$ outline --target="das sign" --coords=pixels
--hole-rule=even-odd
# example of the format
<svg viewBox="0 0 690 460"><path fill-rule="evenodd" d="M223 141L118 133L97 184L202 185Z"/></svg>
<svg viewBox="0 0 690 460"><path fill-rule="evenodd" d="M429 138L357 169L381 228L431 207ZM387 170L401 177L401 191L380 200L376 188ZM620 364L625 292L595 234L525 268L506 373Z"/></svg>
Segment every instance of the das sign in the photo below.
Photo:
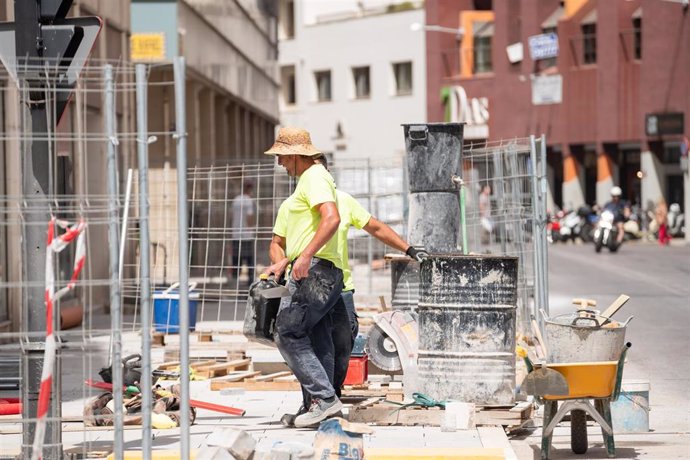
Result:
<svg viewBox="0 0 690 460"><path fill-rule="evenodd" d="M488 139L489 135L489 103L487 97L477 97L469 98L466 92L462 86L443 87L442 94L442 101L446 108L445 115L446 122L464 122L466 125L464 129L464 138L469 140Z"/></svg>

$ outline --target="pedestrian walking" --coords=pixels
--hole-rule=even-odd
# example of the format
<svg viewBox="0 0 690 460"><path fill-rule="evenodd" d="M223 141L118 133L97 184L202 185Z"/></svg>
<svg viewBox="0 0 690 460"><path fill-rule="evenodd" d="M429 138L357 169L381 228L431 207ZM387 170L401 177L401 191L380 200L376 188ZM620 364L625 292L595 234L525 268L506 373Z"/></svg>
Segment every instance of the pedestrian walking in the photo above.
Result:
<svg viewBox="0 0 690 460"><path fill-rule="evenodd" d="M479 207L481 230L480 240L482 245L489 245L491 241L491 237L493 230L493 222L491 216L491 187L488 183L483 185L479 197Z"/></svg>
<svg viewBox="0 0 690 460"><path fill-rule="evenodd" d="M343 288L342 260L338 252L337 230L340 223L333 178L316 159L323 154L312 145L309 132L298 128L281 128L273 146L264 153L278 156L278 163L286 169L289 175L298 178L295 192L282 204L288 209L285 229L275 228L269 251L272 264L263 272L279 277L291 266L288 278L288 288L291 295L282 299L276 320L276 343L281 354L300 383L311 396L311 404L305 413L295 417L295 427L313 426L341 411L342 405L333 388L334 356L332 311L341 298L340 294Z"/></svg>
<svg viewBox="0 0 690 460"><path fill-rule="evenodd" d="M255 248L256 240L255 225L256 221L255 217L257 213L255 202L251 195L254 185L250 182L245 182L242 193L236 196L232 202L232 228L231 233L232 243L231 247L232 253L232 271L231 275L236 275L236 279L240 279L242 264L246 264L248 271L248 282L250 283L254 281L255 259Z"/></svg>
<svg viewBox="0 0 690 460"><path fill-rule="evenodd" d="M662 197L657 203L655 210L655 220L657 225L658 231L658 241L661 246L665 246L670 244L671 237L668 230L668 208L665 201Z"/></svg>

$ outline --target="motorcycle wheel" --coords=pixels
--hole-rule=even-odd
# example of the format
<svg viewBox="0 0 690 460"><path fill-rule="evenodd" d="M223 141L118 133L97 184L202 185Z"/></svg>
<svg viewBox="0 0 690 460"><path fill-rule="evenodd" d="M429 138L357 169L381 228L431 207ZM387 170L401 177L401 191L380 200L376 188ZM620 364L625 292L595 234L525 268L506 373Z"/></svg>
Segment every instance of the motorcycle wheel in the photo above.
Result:
<svg viewBox="0 0 690 460"><path fill-rule="evenodd" d="M601 239L597 239L595 242L595 251L596 253L600 253L603 246Z"/></svg>
<svg viewBox="0 0 690 460"><path fill-rule="evenodd" d="M617 242L615 237L613 237L609 240L608 245L608 247L609 251L613 253L617 252L618 249L620 245Z"/></svg>

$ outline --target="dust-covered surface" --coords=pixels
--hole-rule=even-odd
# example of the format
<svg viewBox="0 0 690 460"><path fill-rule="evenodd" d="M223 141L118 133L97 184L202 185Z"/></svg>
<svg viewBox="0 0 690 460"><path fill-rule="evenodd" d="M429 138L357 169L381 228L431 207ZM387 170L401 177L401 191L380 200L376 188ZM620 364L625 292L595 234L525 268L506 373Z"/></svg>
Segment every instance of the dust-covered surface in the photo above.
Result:
<svg viewBox="0 0 690 460"><path fill-rule="evenodd" d="M421 264L421 295L418 309L420 340L418 363L422 390L435 398L446 399L455 399L483 404L510 404L514 401L515 371L514 348L515 344L517 288L517 258L502 257L446 255L434 255Z"/></svg>
<svg viewBox="0 0 690 460"><path fill-rule="evenodd" d="M424 246L427 250L432 252L449 253L457 250L457 241L460 230L460 212L458 196L458 192L437 192L431 193L422 192L418 193L411 193L409 197L408 224L408 243L417 246Z"/></svg>

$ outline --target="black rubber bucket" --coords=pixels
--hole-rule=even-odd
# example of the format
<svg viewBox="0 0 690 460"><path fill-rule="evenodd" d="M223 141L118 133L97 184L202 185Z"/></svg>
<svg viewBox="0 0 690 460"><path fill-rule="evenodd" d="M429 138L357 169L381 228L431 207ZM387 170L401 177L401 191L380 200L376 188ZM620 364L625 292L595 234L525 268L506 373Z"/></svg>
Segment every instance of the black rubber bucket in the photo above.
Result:
<svg viewBox="0 0 690 460"><path fill-rule="evenodd" d="M419 390L437 400L451 399L485 405L506 405L514 403L515 381L515 346L518 257L481 255L437 254L422 262L420 271L421 291L418 305L419 345L418 363L419 373Z"/></svg>
<svg viewBox="0 0 690 460"><path fill-rule="evenodd" d="M410 193L425 192L452 191L457 190L451 179L453 175L461 175L462 159L463 133L464 123L431 123L429 124L403 124L404 130Z"/></svg>

